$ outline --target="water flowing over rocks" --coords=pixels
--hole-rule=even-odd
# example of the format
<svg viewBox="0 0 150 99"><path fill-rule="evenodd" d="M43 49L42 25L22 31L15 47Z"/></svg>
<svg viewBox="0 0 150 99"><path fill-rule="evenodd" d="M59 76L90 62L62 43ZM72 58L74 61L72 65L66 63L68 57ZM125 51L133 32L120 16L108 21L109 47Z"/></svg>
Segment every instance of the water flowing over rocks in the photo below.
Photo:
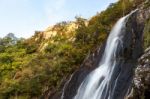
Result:
<svg viewBox="0 0 150 99"><path fill-rule="evenodd" d="M123 98L127 92L129 86L130 88L131 84L136 66L137 66L138 61L137 61L139 57L143 54L143 32L146 20L149 19L150 15L150 8L146 8L142 7L141 8L131 15L128 19L125 25L127 27L123 30L122 31L122 35L124 35L123 40L122 38L123 46L123 47L120 52L118 49L118 55L116 60L119 67L115 72L119 74L120 74L119 78L117 82L117 87L116 85L115 91L113 95L110 99L123 99ZM62 96L60 96L60 94L56 93L49 96L49 99L73 99L77 92L80 85L90 72L94 70L98 65L102 58L105 48L106 44L103 44L103 46L99 47L95 52L89 55L88 56L85 60L81 66L79 70L78 70L73 74L71 78L65 86L62 93ZM141 79L143 79L148 83L149 76L142 76L146 78L138 78L139 73L137 73L139 70L140 72L142 68L144 72L145 71L149 71L147 68L148 65L149 67L149 60L147 59L145 60L144 61L145 65L141 67L139 66L136 70L136 73L134 81L136 83L135 85L137 90L144 89L145 87L143 89L143 83L139 84ZM138 95L140 96L142 93L139 91ZM132 98L135 99L142 99L140 98ZM150 53L149 51L147 52L147 51L145 52ZM147 94L147 90L145 93ZM147 54L145 55L150 55L148 54ZM143 56L141 57L146 57L144 56ZM143 61L141 62L142 64L143 62ZM137 75L137 79L136 77Z"/></svg>

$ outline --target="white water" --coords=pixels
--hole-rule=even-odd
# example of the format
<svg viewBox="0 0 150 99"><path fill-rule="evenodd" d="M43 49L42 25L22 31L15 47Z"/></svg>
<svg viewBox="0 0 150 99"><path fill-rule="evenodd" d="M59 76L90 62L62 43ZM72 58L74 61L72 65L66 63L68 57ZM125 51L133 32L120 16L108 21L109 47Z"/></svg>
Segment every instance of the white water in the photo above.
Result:
<svg viewBox="0 0 150 99"><path fill-rule="evenodd" d="M66 82L63 88L63 93L62 91L61 99L65 98L64 97L64 93L65 89L71 80L74 74L73 73L67 82Z"/></svg>
<svg viewBox="0 0 150 99"><path fill-rule="evenodd" d="M110 33L109 37L108 37L106 46L101 62L99 64L98 68L91 72L85 79L81 84L75 97L73 98L76 99L113 99L111 98L114 92L114 89L116 85L116 82L111 80L112 76L113 76L113 72L115 72L115 68L114 70L116 63L116 52L118 47L122 47L122 40L123 34L122 36L121 32L125 26L126 20L130 14L120 19L119 20L114 27ZM112 85L113 83L113 87Z"/></svg>

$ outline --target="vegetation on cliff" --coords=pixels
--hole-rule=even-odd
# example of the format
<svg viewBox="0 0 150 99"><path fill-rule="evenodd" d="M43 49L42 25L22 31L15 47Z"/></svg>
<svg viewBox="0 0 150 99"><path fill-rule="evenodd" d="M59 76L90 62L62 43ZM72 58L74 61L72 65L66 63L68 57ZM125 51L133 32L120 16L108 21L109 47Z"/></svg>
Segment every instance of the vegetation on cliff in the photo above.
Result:
<svg viewBox="0 0 150 99"><path fill-rule="evenodd" d="M36 32L34 36L26 40L22 39L16 40L16 43L11 43L14 42L10 37L1 38L0 41L0 99L12 99L16 98L21 99L30 99L39 97L43 94L48 90L51 90L51 94L57 91L60 91L60 89L66 80L72 73L77 70L87 55L92 52L105 41L107 36L115 22L121 17L137 7L138 5L142 4L144 0L121 0L116 3L111 4L105 11L98 13L89 20L80 17L76 17L76 21L71 23L69 22L61 22L57 24L53 27L45 31ZM149 24L150 22L149 20L145 29L145 41L144 45L146 49L146 47L150 46ZM72 29L68 29L70 24L74 24ZM51 36L54 32L56 34ZM48 33L48 38L47 36Z"/></svg>

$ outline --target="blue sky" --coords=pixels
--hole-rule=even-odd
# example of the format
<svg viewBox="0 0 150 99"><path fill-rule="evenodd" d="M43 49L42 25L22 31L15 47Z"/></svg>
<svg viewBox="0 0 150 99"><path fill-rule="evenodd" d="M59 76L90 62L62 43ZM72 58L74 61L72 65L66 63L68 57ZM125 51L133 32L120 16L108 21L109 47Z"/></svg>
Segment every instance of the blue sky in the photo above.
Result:
<svg viewBox="0 0 150 99"><path fill-rule="evenodd" d="M25 37L25 38L29 37L33 35L35 30L44 30L51 25L61 21L67 21L74 20L74 17L77 16L81 16L88 19L92 16L106 8L109 4L115 2L119 0L0 0L0 37L2 37L11 32L14 33L15 33L16 36L21 37Z"/></svg>

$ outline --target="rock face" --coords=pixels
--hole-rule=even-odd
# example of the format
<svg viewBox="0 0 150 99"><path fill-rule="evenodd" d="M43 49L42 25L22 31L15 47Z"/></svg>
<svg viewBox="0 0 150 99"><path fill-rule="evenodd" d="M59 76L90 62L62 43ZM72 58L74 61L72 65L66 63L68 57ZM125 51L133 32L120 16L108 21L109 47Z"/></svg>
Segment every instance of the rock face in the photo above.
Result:
<svg viewBox="0 0 150 99"><path fill-rule="evenodd" d="M144 54L139 58L138 66L135 71L135 77L134 75L132 90L128 97L128 99L149 99L150 97L150 46L149 48L145 50Z"/></svg>
<svg viewBox="0 0 150 99"><path fill-rule="evenodd" d="M62 35L70 36L70 34L79 26L74 22L67 22L69 23L65 22L61 22L63 23L60 23L56 25L55 25L52 27L48 27L43 33L43 37L44 39L48 39L54 37L59 34ZM64 29L65 31L66 32L63 31Z"/></svg>
<svg viewBox="0 0 150 99"><path fill-rule="evenodd" d="M145 9L141 8L140 10L136 11L136 13L132 14L129 18L126 24L126 29L123 31L122 31L124 35L123 42L123 47L122 52L118 52L118 54L121 54L118 57L118 65L121 65L119 71L115 71L121 74L123 76L120 76L120 80L118 80L118 84L119 86L115 89L116 91L114 97L120 94L119 90L128 90L125 87L124 83L126 82L130 85L133 78L133 72L135 67L137 63L137 59L142 55L143 50L142 46L143 38L143 33L145 22L149 17L150 13L150 9L149 8ZM62 99L73 99L73 98L76 94L79 86L84 79L91 71L97 67L100 61L105 48L105 43L104 45L88 57L83 63L80 69L75 72L72 77L69 81L65 87L63 92ZM122 99L119 97L117 98L112 98L115 99ZM58 99L60 99L59 97ZM100 49L102 50L99 50Z"/></svg>

